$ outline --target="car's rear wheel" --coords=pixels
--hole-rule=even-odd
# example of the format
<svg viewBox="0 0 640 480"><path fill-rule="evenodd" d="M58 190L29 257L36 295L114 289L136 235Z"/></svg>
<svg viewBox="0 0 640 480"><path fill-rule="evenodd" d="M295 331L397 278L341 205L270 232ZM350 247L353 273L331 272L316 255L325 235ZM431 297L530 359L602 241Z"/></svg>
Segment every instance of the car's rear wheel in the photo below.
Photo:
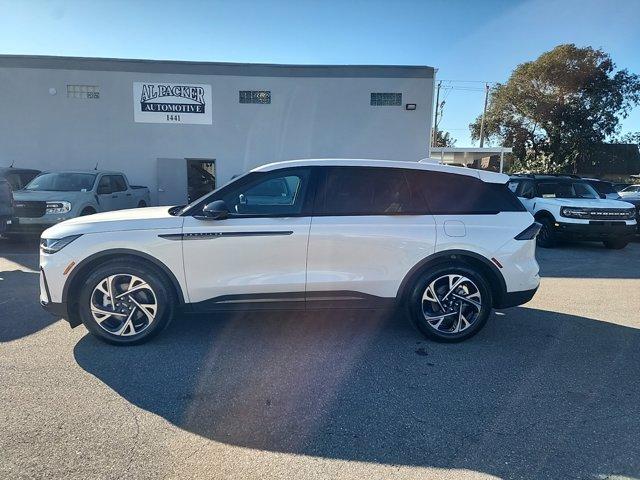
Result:
<svg viewBox="0 0 640 480"><path fill-rule="evenodd" d="M415 283L409 302L410 317L414 326L428 338L440 342L458 342L468 339L480 331L489 317L492 309L492 295L487 281L482 274L470 267L458 265L441 265L428 270Z"/></svg>
<svg viewBox="0 0 640 480"><path fill-rule="evenodd" d="M554 230L553 221L550 219L545 217L538 220L541 225L541 228L536 238L537 245L543 248L551 248L555 246L557 242L556 236Z"/></svg>
<svg viewBox="0 0 640 480"><path fill-rule="evenodd" d="M87 276L80 291L79 312L83 323L90 332L106 342L121 345L139 344L148 340L164 329L173 316L174 296L171 284L162 273L158 272L155 268L140 262L122 261L117 260L103 264Z"/></svg>
<svg viewBox="0 0 640 480"><path fill-rule="evenodd" d="M604 246L609 249L623 249L628 245L629 241L628 239L624 239L607 240L603 241Z"/></svg>

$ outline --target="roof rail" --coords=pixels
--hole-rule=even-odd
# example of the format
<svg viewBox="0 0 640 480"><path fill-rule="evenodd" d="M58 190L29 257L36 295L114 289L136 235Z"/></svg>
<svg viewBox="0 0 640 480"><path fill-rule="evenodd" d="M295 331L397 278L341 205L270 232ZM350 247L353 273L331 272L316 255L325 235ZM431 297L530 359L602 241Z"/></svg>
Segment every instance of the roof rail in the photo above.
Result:
<svg viewBox="0 0 640 480"><path fill-rule="evenodd" d="M519 177L535 178L542 177L560 177L569 178L582 179L579 175L572 174L554 173L515 173L510 176Z"/></svg>

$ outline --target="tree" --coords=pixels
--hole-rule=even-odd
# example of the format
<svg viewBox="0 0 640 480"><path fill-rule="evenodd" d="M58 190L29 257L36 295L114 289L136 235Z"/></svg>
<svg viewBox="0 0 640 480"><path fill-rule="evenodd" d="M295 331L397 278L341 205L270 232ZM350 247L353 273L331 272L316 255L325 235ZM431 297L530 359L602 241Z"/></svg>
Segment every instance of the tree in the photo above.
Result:
<svg viewBox="0 0 640 480"><path fill-rule="evenodd" d="M454 147L457 140L450 136L449 132L445 132L441 130L437 130L434 141L432 146L437 147Z"/></svg>
<svg viewBox="0 0 640 480"><path fill-rule="evenodd" d="M617 137L613 140L615 143L626 144L636 144L640 147L640 131L638 132L634 132L636 133L629 132L621 136Z"/></svg>
<svg viewBox="0 0 640 480"><path fill-rule="evenodd" d="M631 109L640 102L640 77L625 70L618 70L608 54L599 49L577 47L573 44L564 44L544 53L536 60L518 65L506 83L494 86L490 93L490 101L485 119L485 134L487 139L499 141L501 145L512 147L518 167L530 171L569 171L576 172L579 159L596 145L615 135L619 130L620 119L626 117ZM473 140L479 140L481 117L469 126Z"/></svg>

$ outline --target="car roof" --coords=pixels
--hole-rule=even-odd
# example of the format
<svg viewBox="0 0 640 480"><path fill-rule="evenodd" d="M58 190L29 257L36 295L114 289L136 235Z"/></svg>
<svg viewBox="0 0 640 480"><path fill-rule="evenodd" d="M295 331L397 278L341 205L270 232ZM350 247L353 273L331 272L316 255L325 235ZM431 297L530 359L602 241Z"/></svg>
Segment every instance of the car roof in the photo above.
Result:
<svg viewBox="0 0 640 480"><path fill-rule="evenodd" d="M568 182L585 181L590 180L574 176L562 175L536 174L528 174L524 175L513 175L509 178L512 180L543 180L547 181L551 180L563 182Z"/></svg>
<svg viewBox="0 0 640 480"><path fill-rule="evenodd" d="M123 175L122 172L102 170L59 170L55 171L44 171L41 173L53 173L76 174L91 174L95 175L99 174L118 175Z"/></svg>
<svg viewBox="0 0 640 480"><path fill-rule="evenodd" d="M462 167L444 165L437 163L437 160L415 162L407 161L368 159L353 159L331 158L326 158L322 159L308 159L292 160L270 163L256 168L251 171L256 172L264 172L287 168L311 166L319 167L334 166L348 166L409 169L425 171L432 171L462 175L470 176L489 183L505 183L510 179L507 175L499 173Z"/></svg>

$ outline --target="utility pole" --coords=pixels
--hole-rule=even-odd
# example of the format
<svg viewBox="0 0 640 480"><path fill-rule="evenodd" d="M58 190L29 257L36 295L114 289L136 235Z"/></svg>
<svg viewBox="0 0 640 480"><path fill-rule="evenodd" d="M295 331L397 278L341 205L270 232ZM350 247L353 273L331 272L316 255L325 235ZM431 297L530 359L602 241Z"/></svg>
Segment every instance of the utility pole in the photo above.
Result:
<svg viewBox="0 0 640 480"><path fill-rule="evenodd" d="M436 146L437 137L437 133L439 102L439 97L441 85L442 81L439 81L437 87L436 99L435 106L435 116L433 129L433 133L432 146Z"/></svg>
<svg viewBox="0 0 640 480"><path fill-rule="evenodd" d="M483 115L482 114L480 133L480 148L483 148L484 138L484 131L485 119L488 101L489 87L489 83L485 84L485 97Z"/></svg>

